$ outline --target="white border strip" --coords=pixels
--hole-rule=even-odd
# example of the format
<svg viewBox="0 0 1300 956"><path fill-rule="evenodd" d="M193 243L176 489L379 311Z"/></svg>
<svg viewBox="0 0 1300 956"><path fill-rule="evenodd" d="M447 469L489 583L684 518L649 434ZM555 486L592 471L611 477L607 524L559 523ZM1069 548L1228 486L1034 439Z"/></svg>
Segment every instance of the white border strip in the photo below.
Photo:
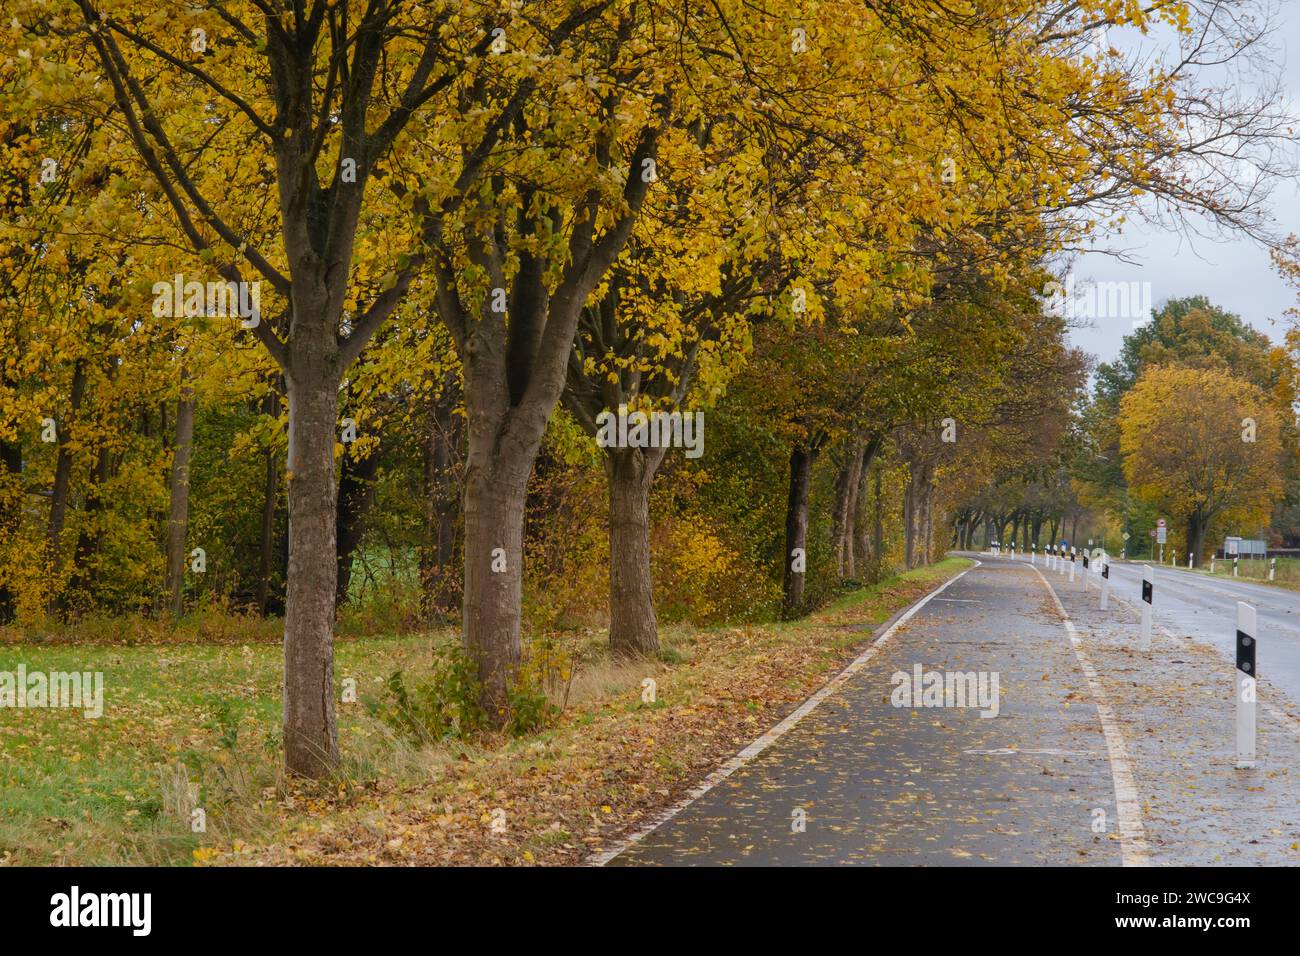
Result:
<svg viewBox="0 0 1300 956"><path fill-rule="evenodd" d="M974 563L919 600L897 619L853 661L784 719L714 771L677 803L654 817L648 824L610 849L590 856L587 861L588 865L603 866L673 818L732 774L741 769L792 729L805 717L856 673L865 667L896 631L930 601L970 571L982 565L979 560L971 558Z"/></svg>
<svg viewBox="0 0 1300 956"><path fill-rule="evenodd" d="M1133 773L1122 734L1106 699L1096 672L1084 649L1074 626L1052 586L1037 568L1031 566L1049 592L1068 632L1072 648L1088 682L1100 720L1109 756L1116 802L1120 836L1122 864L1126 866L1145 866L1150 864L1149 849L1141 816L1140 802Z"/></svg>

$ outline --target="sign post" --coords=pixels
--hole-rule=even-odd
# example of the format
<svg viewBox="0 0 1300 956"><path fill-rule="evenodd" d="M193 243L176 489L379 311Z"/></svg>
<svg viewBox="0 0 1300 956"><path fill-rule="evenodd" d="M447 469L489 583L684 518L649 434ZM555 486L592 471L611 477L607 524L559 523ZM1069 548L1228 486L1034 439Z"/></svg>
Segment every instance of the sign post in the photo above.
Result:
<svg viewBox="0 0 1300 956"><path fill-rule="evenodd" d="M1141 635L1139 649L1145 653L1149 653L1151 649L1152 613L1154 575L1151 566L1144 566L1142 588L1142 608Z"/></svg>
<svg viewBox="0 0 1300 956"><path fill-rule="evenodd" d="M1250 769L1256 766L1256 675L1257 671L1256 608L1243 602L1238 602L1236 645L1236 765L1238 769Z"/></svg>

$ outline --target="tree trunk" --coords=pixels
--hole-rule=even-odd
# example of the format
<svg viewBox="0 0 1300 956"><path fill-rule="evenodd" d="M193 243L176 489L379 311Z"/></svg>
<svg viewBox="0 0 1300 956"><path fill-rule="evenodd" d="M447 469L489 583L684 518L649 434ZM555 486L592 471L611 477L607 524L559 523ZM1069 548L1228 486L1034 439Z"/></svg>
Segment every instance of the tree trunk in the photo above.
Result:
<svg viewBox="0 0 1300 956"><path fill-rule="evenodd" d="M195 412L194 392L188 371L183 371L180 396L177 405L173 459L170 482L170 500L167 530L167 549L166 585L171 616L178 618L183 612L184 588L184 573L187 539L191 463Z"/></svg>
<svg viewBox="0 0 1300 956"><path fill-rule="evenodd" d="M832 513L832 540L835 551L838 574L841 580L851 576L853 563L853 544L852 521L856 506L856 497L865 446L865 439L855 438L848 442L837 475L835 487L835 501Z"/></svg>
<svg viewBox="0 0 1300 956"><path fill-rule="evenodd" d="M924 526L923 542L924 554L924 563L929 564L935 560L934 543L933 504L935 489L927 471L923 502Z"/></svg>
<svg viewBox="0 0 1300 956"><path fill-rule="evenodd" d="M797 616L803 606L806 574L808 513L812 465L815 454L797 445L791 452L789 463L789 486L786 523L785 565L783 587L783 616L787 619ZM796 561L800 567L796 571Z"/></svg>
<svg viewBox="0 0 1300 956"><path fill-rule="evenodd" d="M1196 564L1200 566L1204 549L1204 539L1207 532L1208 522L1198 513L1193 513L1188 520L1188 527L1187 538L1189 550L1194 554Z"/></svg>
<svg viewBox="0 0 1300 956"><path fill-rule="evenodd" d="M72 462L72 455L69 445L70 433L83 399L86 382L85 359L79 359L75 362L70 394L70 416L57 430L57 456L51 498L51 507L48 534L48 544L52 568L57 579L62 566L61 541L67 510Z"/></svg>
<svg viewBox="0 0 1300 956"><path fill-rule="evenodd" d="M481 702L496 725L503 723L508 712L508 693L514 681L521 660L522 564L524 511L528 473L522 469L525 461L530 471L536 451L517 459L509 469L493 462L477 448L476 436L471 428L469 458L466 471L464 508L465 536L463 624L466 650L475 661L480 687Z"/></svg>
<svg viewBox="0 0 1300 956"><path fill-rule="evenodd" d="M878 574L883 574L884 564L883 541L883 515L882 468L877 467L875 471L874 483L873 534L872 551L873 557Z"/></svg>
<svg viewBox="0 0 1300 956"><path fill-rule="evenodd" d="M915 565L916 523L916 498L915 491L916 479L915 472L909 468L909 475L907 484L904 491L903 512L904 538L904 564L907 569L912 569Z"/></svg>
<svg viewBox="0 0 1300 956"><path fill-rule="evenodd" d="M849 516L850 525L849 538L848 572L850 577L856 577L866 570L871 554L867 507L868 496L868 486L873 465L883 442L882 435L876 434L862 448L851 512Z"/></svg>
<svg viewBox="0 0 1300 956"><path fill-rule="evenodd" d="M864 453L862 465L859 470L859 485L856 495L856 506L852 517L853 525L853 539L851 576L860 577L868 572L871 562L877 557L872 550L870 514L870 500L871 462Z"/></svg>
<svg viewBox="0 0 1300 956"><path fill-rule="evenodd" d="M606 469L609 491L610 588L609 603L611 652L618 657L654 656L660 649L653 596L649 540L649 490L665 449L611 448L606 450Z"/></svg>
<svg viewBox="0 0 1300 956"><path fill-rule="evenodd" d="M336 494L334 456L339 378L331 342L316 340L317 329L308 328L290 363L287 379L289 398L289 532L288 587L284 639L284 746L287 771L311 777L325 777L338 763L333 671L333 638L336 567L331 559L336 553ZM327 329L331 341L335 331Z"/></svg>

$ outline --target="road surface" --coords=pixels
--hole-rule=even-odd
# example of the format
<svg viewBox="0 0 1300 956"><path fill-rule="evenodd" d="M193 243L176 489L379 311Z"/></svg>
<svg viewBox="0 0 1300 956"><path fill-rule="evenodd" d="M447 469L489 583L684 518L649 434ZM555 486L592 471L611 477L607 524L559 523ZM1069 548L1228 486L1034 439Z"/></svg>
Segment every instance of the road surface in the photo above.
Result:
<svg viewBox="0 0 1300 956"><path fill-rule="evenodd" d="M969 571L926 604L872 662L759 757L696 801L685 811L612 861L616 864L1012 864L1121 863L1119 842L1096 839L1087 824L1091 808L1105 808L1114 820L1114 796L1105 740L1094 707L1061 708L1064 699L1087 699L1089 689L1059 618L1044 611L1044 587L1027 569L984 567ZM918 662L924 669L998 672L1002 698L997 718L984 718L976 708L903 708L891 704L894 672L913 673ZM805 831L797 830L801 810Z"/></svg>
<svg viewBox="0 0 1300 956"><path fill-rule="evenodd" d="M1258 663L1260 678L1289 699L1278 703L1292 714L1300 712L1300 628L1300 593L1272 585L1230 579L1166 566L1152 565L1155 576L1153 622L1176 636L1191 638L1216 648L1227 662L1235 660L1237 601L1252 604L1257 610ZM1140 600L1143 564L1135 562L1111 564L1112 593L1134 604Z"/></svg>
<svg viewBox="0 0 1300 956"><path fill-rule="evenodd" d="M1260 766L1254 770L1235 770L1231 665L1221 662L1216 651L1179 637L1159 636L1150 658L1134 652L1134 616L1119 604L1097 611L1096 593L1025 562L981 555L979 564L931 595L901 621L878 629L869 648L826 689L724 766L663 817L592 858L607 865L992 865L1297 864L1300 833L1300 737L1288 716L1260 716ZM897 696L919 667L921 673L998 675L997 714L979 706L914 706ZM1184 618L1210 639L1220 611L1211 604L1235 600L1194 581L1180 582L1202 609ZM1119 570L1117 592L1140 580L1140 568ZM1174 587L1160 591L1157 597L1174 604ZM1264 639L1260 662L1276 660Z"/></svg>

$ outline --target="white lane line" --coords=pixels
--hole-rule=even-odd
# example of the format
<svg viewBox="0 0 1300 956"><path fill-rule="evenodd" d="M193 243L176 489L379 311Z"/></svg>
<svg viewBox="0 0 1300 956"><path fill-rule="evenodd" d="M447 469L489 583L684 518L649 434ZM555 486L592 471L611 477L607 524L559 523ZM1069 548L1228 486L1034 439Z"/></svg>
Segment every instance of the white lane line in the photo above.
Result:
<svg viewBox="0 0 1300 956"><path fill-rule="evenodd" d="M970 558L974 563L916 602L854 660L789 715L713 772L676 804L655 816L648 824L610 849L588 856L587 865L603 866L673 818L728 777L745 766L792 729L828 697L859 671L863 669L899 628L914 616L920 609L955 582L982 564L978 559Z"/></svg>
<svg viewBox="0 0 1300 956"><path fill-rule="evenodd" d="M1119 821L1122 865L1127 866L1149 866L1149 849L1141 816L1140 804L1134 776L1121 731L1106 698L1095 669L1088 657L1073 623L1052 586L1036 567L1031 566L1049 592L1061 616L1070 639L1072 648L1089 684L1101 723L1110 763Z"/></svg>
<svg viewBox="0 0 1300 956"><path fill-rule="evenodd" d="M1285 712L1261 695L1257 698L1258 702L1268 714L1298 737L1300 737L1300 721ZM1257 682L1257 688L1282 698L1288 697L1261 677ZM1166 628L1153 620L1154 628L1173 643L1178 644L1180 639ZM1123 598L1115 597L1116 603L1125 606L1137 616L1141 617L1141 610L1133 603ZM1189 636L1181 639L1192 641L1202 646L1207 646L1205 642ZM1215 650L1212 645L1208 645L1211 650Z"/></svg>

